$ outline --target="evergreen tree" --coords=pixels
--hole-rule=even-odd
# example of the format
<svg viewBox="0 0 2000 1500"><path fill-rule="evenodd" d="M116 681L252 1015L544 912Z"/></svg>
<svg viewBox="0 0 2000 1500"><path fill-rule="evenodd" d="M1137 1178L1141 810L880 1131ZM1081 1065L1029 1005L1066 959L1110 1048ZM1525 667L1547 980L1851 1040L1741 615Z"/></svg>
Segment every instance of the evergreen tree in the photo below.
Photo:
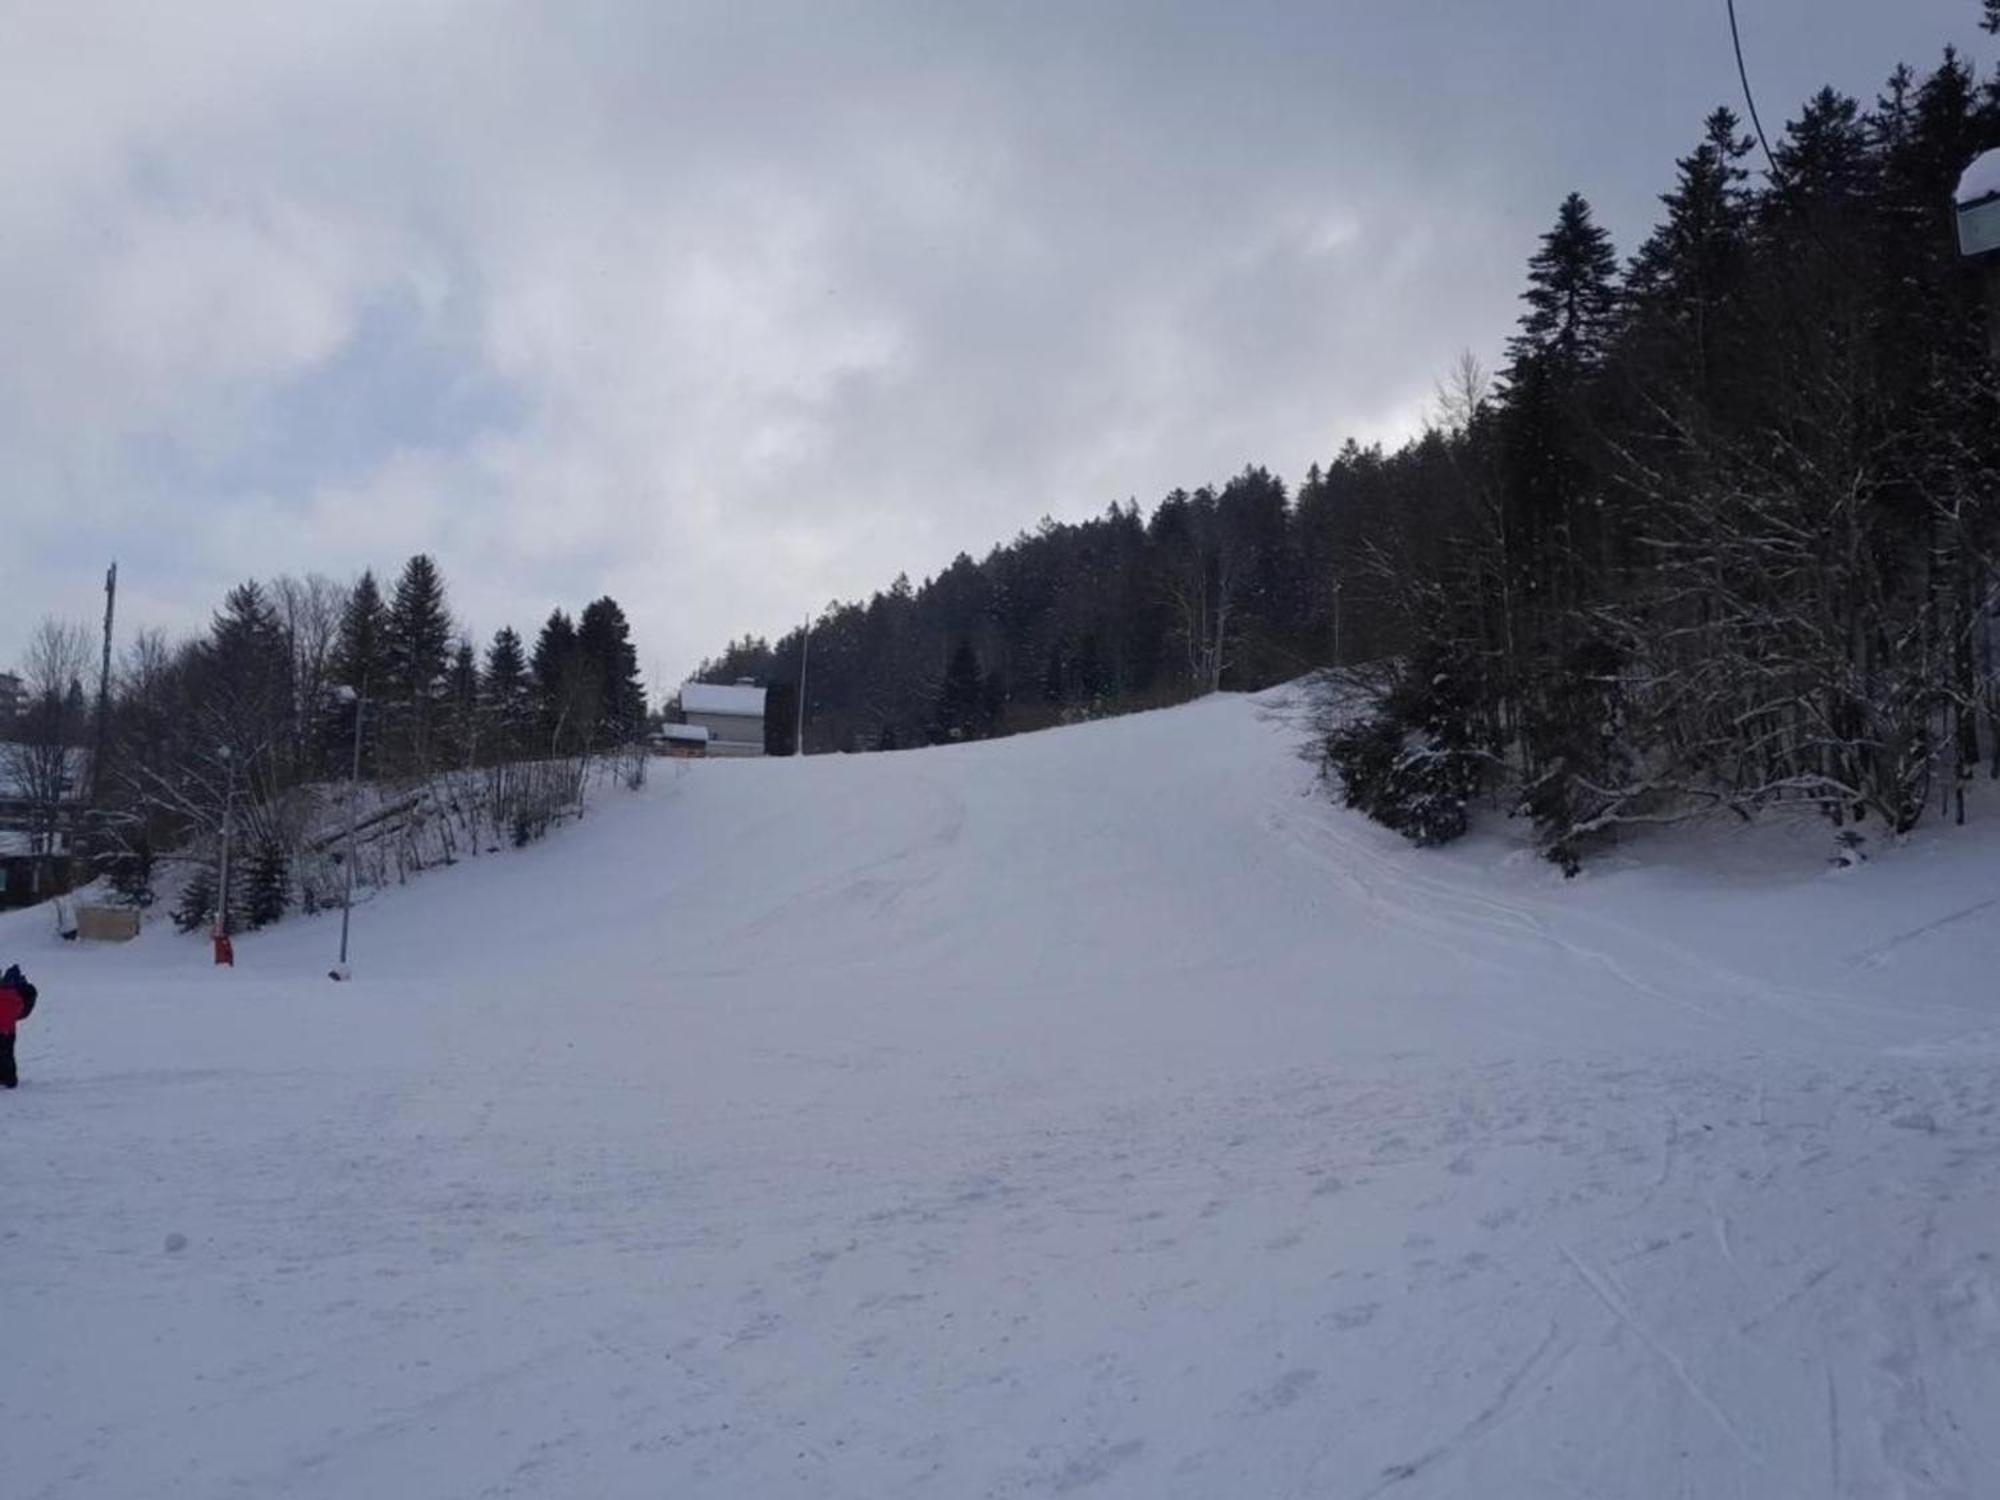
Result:
<svg viewBox="0 0 2000 1500"><path fill-rule="evenodd" d="M631 642L628 621L615 601L606 595L586 607L577 623L576 648L600 708L596 736L599 743L607 746L628 744L644 736L646 713L645 695L640 679L636 652Z"/></svg>
<svg viewBox="0 0 2000 1500"><path fill-rule="evenodd" d="M273 924L282 918L291 905L290 864L283 845L274 839L265 839L258 844L247 863L241 885L241 918L244 929L252 930Z"/></svg>
<svg viewBox="0 0 2000 1500"><path fill-rule="evenodd" d="M1529 286L1522 296L1528 307L1509 346L1509 380L1518 383L1531 363L1548 365L1564 380L1598 367L1607 352L1615 329L1618 303L1617 258L1608 233L1595 223L1589 204L1580 194L1571 193L1560 206L1557 223L1544 237L1529 265Z"/></svg>
<svg viewBox="0 0 2000 1500"><path fill-rule="evenodd" d="M1704 396L1715 396L1717 377L1739 351L1730 344L1725 314L1748 268L1750 208L1743 162L1754 142L1740 132L1736 116L1725 107L1710 114L1700 146L1677 164L1677 185L1662 197L1668 217L1639 250L1626 279L1626 295L1644 340L1661 346L1670 376L1693 382Z"/></svg>
<svg viewBox="0 0 2000 1500"><path fill-rule="evenodd" d="M468 767L477 761L481 748L480 726L482 695L476 654L470 641L461 639L455 646L447 675L450 751L454 762Z"/></svg>
<svg viewBox="0 0 2000 1500"><path fill-rule="evenodd" d="M217 891L215 871L206 860L201 860L189 875L171 913L171 918L177 930L183 933L195 932L207 926L215 916Z"/></svg>
<svg viewBox="0 0 2000 1500"><path fill-rule="evenodd" d="M329 770L344 770L355 735L355 715L371 713L362 700L377 704L370 724L365 726L361 741L363 775L374 776L380 763L380 698L386 696L390 687L385 655L389 613L371 569L365 570L351 591L341 615L329 673L332 684L349 689L355 696L343 700L336 696L327 727L325 759Z"/></svg>
<svg viewBox="0 0 2000 1500"><path fill-rule="evenodd" d="M432 558L419 553L408 560L397 582L389 609L383 647L385 683L383 727L402 770L421 774L430 770L443 700L451 627L443 580Z"/></svg>
<svg viewBox="0 0 2000 1500"><path fill-rule="evenodd" d="M1511 359L1502 410L1505 541L1513 584L1533 616L1515 636L1518 649L1508 671L1530 680L1567 649L1567 627L1604 563L1602 519L1593 490L1592 381L1609 351L1618 303L1617 259L1607 233L1595 224L1586 200L1572 192L1561 205L1557 221L1530 262L1526 307L1509 347Z"/></svg>
<svg viewBox="0 0 2000 1500"><path fill-rule="evenodd" d="M590 745L598 716L597 693L582 658L575 624L565 612L556 608L544 624L532 653L531 670L542 740L559 754Z"/></svg>
<svg viewBox="0 0 2000 1500"><path fill-rule="evenodd" d="M134 836L97 862L99 867L124 905L142 909L151 906L155 899L153 879L157 856L143 827Z"/></svg>
<svg viewBox="0 0 2000 1500"><path fill-rule="evenodd" d="M207 753L225 756L229 776L239 790L258 796L274 791L285 770L280 753L290 741L295 706L291 686L291 654L283 628L262 586L251 580L232 589L190 661L191 687L201 705L199 731Z"/></svg>
<svg viewBox="0 0 2000 1500"><path fill-rule="evenodd" d="M1788 230L1804 229L1806 236L1789 246L1793 257L1810 248L1843 256L1866 254L1869 238L1840 232L1853 227L1852 216L1864 212L1874 192L1877 162L1871 147L1869 127L1856 100L1827 87L1816 94L1775 147L1773 184L1761 203L1763 226L1769 237L1782 238Z"/></svg>
<svg viewBox="0 0 2000 1500"><path fill-rule="evenodd" d="M371 569L363 573L351 591L342 614L333 657L333 681L359 692L379 691L386 685L385 644L388 628L388 612Z"/></svg>
<svg viewBox="0 0 2000 1500"><path fill-rule="evenodd" d="M767 689L765 708L765 748L767 755L788 756L797 753L796 739L798 706L796 683L791 681L772 682Z"/></svg>
<svg viewBox="0 0 2000 1500"><path fill-rule="evenodd" d="M987 710L981 671L977 657L969 640L961 639L952 653L936 708L935 720L942 737L953 740L977 738Z"/></svg>
<svg viewBox="0 0 2000 1500"><path fill-rule="evenodd" d="M520 637L511 627L503 627L496 632L487 650L481 690L481 702L488 724L488 733L497 758L506 759L521 754L526 746L528 729L533 717L532 690Z"/></svg>

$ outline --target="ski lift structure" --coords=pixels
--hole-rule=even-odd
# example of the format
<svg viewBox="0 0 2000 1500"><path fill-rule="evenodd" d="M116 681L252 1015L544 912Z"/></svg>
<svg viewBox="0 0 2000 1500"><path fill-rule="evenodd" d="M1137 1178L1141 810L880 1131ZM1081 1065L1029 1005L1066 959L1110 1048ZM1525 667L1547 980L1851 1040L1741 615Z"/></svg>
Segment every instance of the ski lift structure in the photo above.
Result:
<svg viewBox="0 0 2000 1500"><path fill-rule="evenodd" d="M1985 152L1970 164L1961 178L1955 198L1958 241L1961 255L1982 272L1985 289L1989 340L1995 358L2000 361L2000 148Z"/></svg>

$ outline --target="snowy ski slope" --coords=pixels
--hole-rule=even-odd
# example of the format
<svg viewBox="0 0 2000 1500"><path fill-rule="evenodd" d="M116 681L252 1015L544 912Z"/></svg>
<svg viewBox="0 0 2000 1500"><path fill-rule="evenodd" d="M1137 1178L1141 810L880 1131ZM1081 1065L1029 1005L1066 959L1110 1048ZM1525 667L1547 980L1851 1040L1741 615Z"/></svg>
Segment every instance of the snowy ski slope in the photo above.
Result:
<svg viewBox="0 0 2000 1500"><path fill-rule="evenodd" d="M335 927L322 917L242 940L234 973L163 929L122 950L65 950L35 912L0 919L0 950L42 980L45 1004L22 1033L24 1088L0 1099L0 1490L13 1497L1358 1497L2000 1496L2000 842L1987 830L1932 834L1853 873L1824 869L1825 836L1664 842L1647 865L1607 863L1571 884L1493 839L1426 856L1318 797L1282 706L1221 697L1188 708L996 743L898 755L666 767L544 845L428 876L357 914L355 983L328 983Z"/></svg>

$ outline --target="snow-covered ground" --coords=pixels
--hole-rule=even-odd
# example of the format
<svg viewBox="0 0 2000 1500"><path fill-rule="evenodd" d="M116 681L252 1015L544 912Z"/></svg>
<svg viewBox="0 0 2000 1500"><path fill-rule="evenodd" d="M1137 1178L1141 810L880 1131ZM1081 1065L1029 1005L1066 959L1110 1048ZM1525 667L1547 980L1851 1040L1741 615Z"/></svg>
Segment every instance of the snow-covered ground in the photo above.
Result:
<svg viewBox="0 0 2000 1500"><path fill-rule="evenodd" d="M1825 869L1826 837L1681 840L1569 883L1493 838L1426 855L1315 796L1294 723L1248 699L975 746L886 756L667 767L542 846L431 875L358 913L354 984L327 982L336 926L317 918L242 940L233 973L164 928L121 950L64 949L35 912L0 919L0 955L25 961L46 998L21 1038L26 1085L0 1101L0 1489L14 1497L415 1496L1803 1497L2000 1495L2000 848L1992 831L1936 832L1851 873Z"/></svg>

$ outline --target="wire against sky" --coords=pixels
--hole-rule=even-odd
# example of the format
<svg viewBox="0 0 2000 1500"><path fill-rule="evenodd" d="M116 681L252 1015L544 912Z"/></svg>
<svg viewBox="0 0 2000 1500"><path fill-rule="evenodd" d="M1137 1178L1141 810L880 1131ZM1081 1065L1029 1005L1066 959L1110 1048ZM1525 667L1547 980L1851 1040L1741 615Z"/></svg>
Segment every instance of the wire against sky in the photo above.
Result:
<svg viewBox="0 0 2000 1500"><path fill-rule="evenodd" d="M1735 0L1726 0L1728 16L1739 75L1750 119L1773 176L1777 175L1778 169L1761 121L1746 68Z"/></svg>

